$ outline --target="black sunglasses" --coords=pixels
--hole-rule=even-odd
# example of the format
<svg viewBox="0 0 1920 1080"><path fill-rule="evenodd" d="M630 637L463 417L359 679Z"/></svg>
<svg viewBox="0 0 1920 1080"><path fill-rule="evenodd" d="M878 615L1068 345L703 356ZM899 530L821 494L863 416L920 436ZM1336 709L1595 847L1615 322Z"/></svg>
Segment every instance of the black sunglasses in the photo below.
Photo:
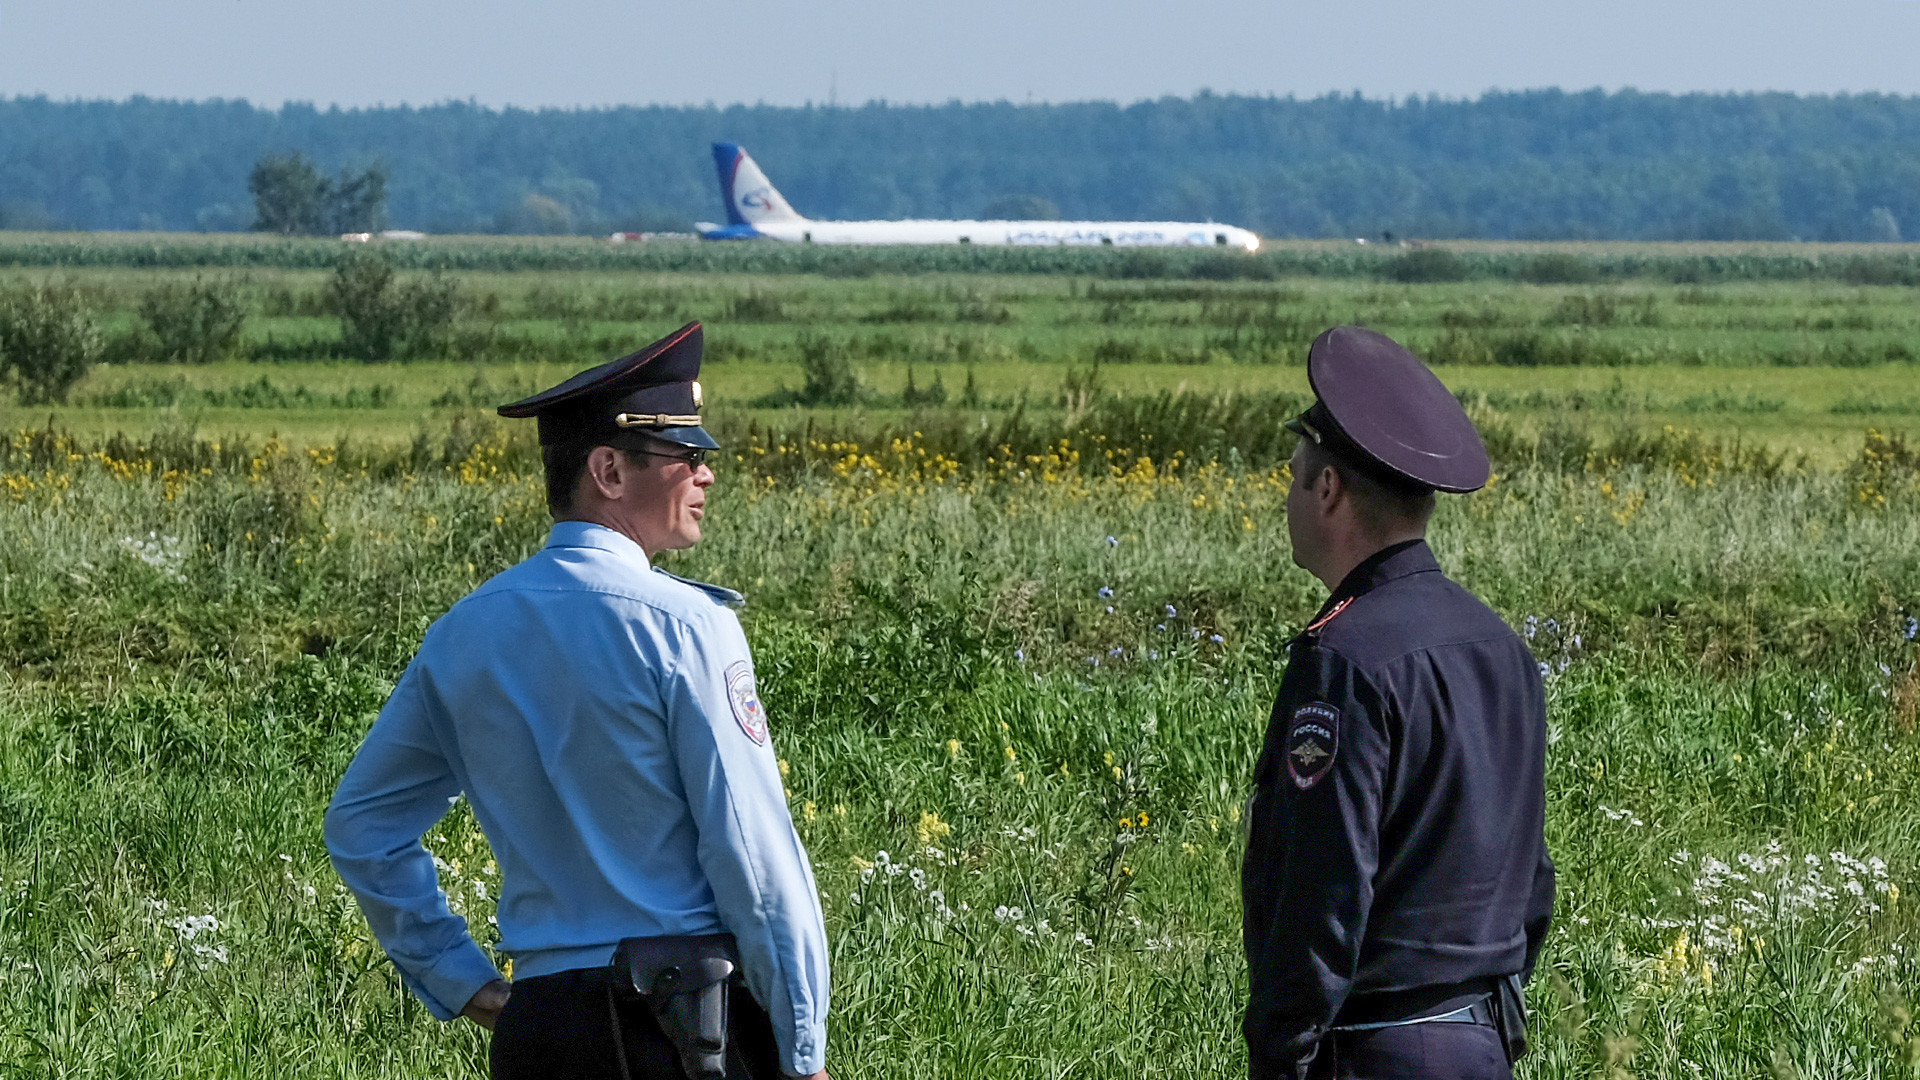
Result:
<svg viewBox="0 0 1920 1080"><path fill-rule="evenodd" d="M663 458L686 463L691 469L698 469L707 462L710 452L708 448L690 447L681 452L667 452L629 447L626 452Z"/></svg>

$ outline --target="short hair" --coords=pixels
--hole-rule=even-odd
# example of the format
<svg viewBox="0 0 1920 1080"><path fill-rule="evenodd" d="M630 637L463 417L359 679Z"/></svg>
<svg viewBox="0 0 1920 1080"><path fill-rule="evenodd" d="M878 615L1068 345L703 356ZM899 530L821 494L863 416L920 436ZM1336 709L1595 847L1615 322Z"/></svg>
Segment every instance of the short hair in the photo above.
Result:
<svg viewBox="0 0 1920 1080"><path fill-rule="evenodd" d="M1302 439L1302 464L1309 475L1330 467L1340 476L1343 486L1351 492L1363 523L1374 533L1384 535L1410 528L1424 530L1436 506L1436 496L1432 488L1387 474L1381 469L1362 464L1351 454L1308 439Z"/></svg>
<svg viewBox="0 0 1920 1080"><path fill-rule="evenodd" d="M543 446L542 451L545 474L547 503L550 513L557 521L572 512L580 479L584 475L588 458L593 450L602 443L591 440L575 440Z"/></svg>
<svg viewBox="0 0 1920 1080"><path fill-rule="evenodd" d="M575 495L592 451L598 447L605 446L618 452L631 464L641 464L635 460L650 439L646 436L623 433L609 438L577 440L542 446L548 508L553 518L560 519L573 512Z"/></svg>

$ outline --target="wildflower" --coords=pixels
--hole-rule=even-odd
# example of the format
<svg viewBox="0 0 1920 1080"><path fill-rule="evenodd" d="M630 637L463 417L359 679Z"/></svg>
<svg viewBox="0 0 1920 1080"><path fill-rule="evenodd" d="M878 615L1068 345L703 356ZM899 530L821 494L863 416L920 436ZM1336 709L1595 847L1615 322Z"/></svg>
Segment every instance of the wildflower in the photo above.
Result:
<svg viewBox="0 0 1920 1080"><path fill-rule="evenodd" d="M931 846L936 840L948 838L951 834L951 826L940 818L936 811L923 811L916 827L916 837L923 848Z"/></svg>
<svg viewBox="0 0 1920 1080"><path fill-rule="evenodd" d="M1124 648L1117 646L1109 650L1108 657L1120 657L1124 655Z"/></svg>
<svg viewBox="0 0 1920 1080"><path fill-rule="evenodd" d="M1222 635L1214 634L1207 639L1212 643L1219 644L1223 643L1224 639Z"/></svg>
<svg viewBox="0 0 1920 1080"><path fill-rule="evenodd" d="M1017 771L1013 777L1016 784L1020 786L1024 786L1027 777L1023 771Z"/></svg>
<svg viewBox="0 0 1920 1080"><path fill-rule="evenodd" d="M1110 535L1105 538L1105 543L1110 547L1118 547L1119 541L1117 537Z"/></svg>
<svg viewBox="0 0 1920 1080"><path fill-rule="evenodd" d="M1167 628L1165 623L1161 623L1155 625L1155 630L1159 632L1164 632Z"/></svg>
<svg viewBox="0 0 1920 1080"><path fill-rule="evenodd" d="M1098 590L1097 594L1100 599L1111 599L1114 594L1114 590L1109 586L1103 586Z"/></svg>
<svg viewBox="0 0 1920 1080"><path fill-rule="evenodd" d="M891 858L889 853L884 849L877 852L874 858L873 865L880 868L888 868L891 864Z"/></svg>
<svg viewBox="0 0 1920 1080"><path fill-rule="evenodd" d="M1016 649L1014 655L1017 662L1024 664L1026 661L1026 655L1023 649Z"/></svg>
<svg viewBox="0 0 1920 1080"><path fill-rule="evenodd" d="M1016 751L1009 745L1003 747L1003 753L1009 764L1014 763L1018 760Z"/></svg>
<svg viewBox="0 0 1920 1080"><path fill-rule="evenodd" d="M1906 640L1912 641L1920 637L1920 619L1913 616L1908 616L1905 621L1903 635Z"/></svg>
<svg viewBox="0 0 1920 1080"><path fill-rule="evenodd" d="M1177 612L1174 606L1169 604L1164 607L1166 617L1172 618L1177 616ZM1913 635L1909 634L1910 638Z"/></svg>
<svg viewBox="0 0 1920 1080"><path fill-rule="evenodd" d="M961 742L957 739L951 738L946 741L946 750L950 760L957 760L961 754L963 748Z"/></svg>
<svg viewBox="0 0 1920 1080"><path fill-rule="evenodd" d="M790 767L789 762L783 758L777 760L777 766L779 774L784 781L790 777Z"/></svg>

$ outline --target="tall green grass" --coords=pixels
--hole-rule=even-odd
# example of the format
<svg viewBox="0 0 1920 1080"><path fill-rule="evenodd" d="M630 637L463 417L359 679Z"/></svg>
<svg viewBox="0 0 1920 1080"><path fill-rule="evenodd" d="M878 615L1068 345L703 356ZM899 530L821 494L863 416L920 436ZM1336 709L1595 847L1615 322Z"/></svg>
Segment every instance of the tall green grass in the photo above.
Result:
<svg viewBox="0 0 1920 1080"><path fill-rule="evenodd" d="M1156 450L1151 471L1136 460L1162 409L1117 404L1068 440L973 458L956 434L782 429L724 462L702 546L664 560L676 572L738 586L793 803L825 894L836 981L828 1065L842 1076L1215 1076L1241 1069L1236 817L1289 639L1322 592L1288 560L1278 457ZM0 1076L482 1076L485 1042L476 1028L437 1025L403 993L326 864L317 825L327 794L429 621L470 588L538 547L547 525L528 447L467 426L397 450L166 438L80 444L39 433L0 446L0 1019ZM1444 500L1433 538L1443 563L1525 633L1549 675L1549 839L1562 871L1559 917L1533 991L1536 1048L1523 1076L1908 1076L1915 1046L1904 1003L1920 982L1913 952L1920 694L1920 459L1898 440L1871 438L1845 469L1803 470L1656 432L1637 437L1640 454L1495 443L1501 476L1486 492ZM492 868L472 818L459 808L430 838L453 901L488 943ZM1112 465L1098 439L1128 427L1129 459Z"/></svg>

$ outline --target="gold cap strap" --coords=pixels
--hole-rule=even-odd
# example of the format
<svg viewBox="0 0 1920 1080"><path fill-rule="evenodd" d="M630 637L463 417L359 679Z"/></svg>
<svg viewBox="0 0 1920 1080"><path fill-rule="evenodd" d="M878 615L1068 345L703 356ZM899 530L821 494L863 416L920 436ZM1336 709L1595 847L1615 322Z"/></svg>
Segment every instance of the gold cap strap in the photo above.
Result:
<svg viewBox="0 0 1920 1080"><path fill-rule="evenodd" d="M620 413L614 417L614 423L621 428L648 427L699 426L703 422L698 414L685 415Z"/></svg>

